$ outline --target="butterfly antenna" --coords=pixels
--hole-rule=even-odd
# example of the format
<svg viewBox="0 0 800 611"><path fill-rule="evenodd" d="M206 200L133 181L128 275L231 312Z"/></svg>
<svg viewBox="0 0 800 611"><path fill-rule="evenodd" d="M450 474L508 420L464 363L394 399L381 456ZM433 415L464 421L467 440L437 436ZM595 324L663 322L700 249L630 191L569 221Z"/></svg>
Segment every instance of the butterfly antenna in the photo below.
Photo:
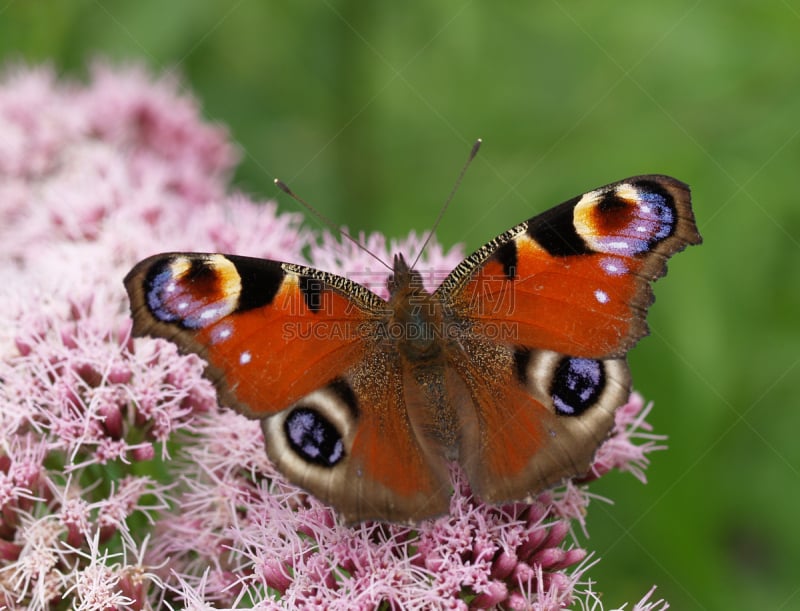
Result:
<svg viewBox="0 0 800 611"><path fill-rule="evenodd" d="M315 217L324 224L353 243L357 247L380 263L385 267L391 271L392 267L385 262L348 233L339 227L328 218L292 191L284 182L279 179L275 178L274 183L276 186L309 211Z"/></svg>
<svg viewBox="0 0 800 611"><path fill-rule="evenodd" d="M414 269L435 232L460 185L465 175L467 170L477 155L483 140L479 138L473 145L467 160L463 166L451 191L445 201L432 227L422 245L410 268Z"/></svg>

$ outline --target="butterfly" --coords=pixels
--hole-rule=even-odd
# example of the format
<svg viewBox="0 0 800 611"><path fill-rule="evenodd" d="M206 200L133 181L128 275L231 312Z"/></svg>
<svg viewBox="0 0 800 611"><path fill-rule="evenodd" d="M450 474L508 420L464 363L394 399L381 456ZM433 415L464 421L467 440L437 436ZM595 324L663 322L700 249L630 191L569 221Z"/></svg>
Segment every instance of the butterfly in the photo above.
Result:
<svg viewBox="0 0 800 611"><path fill-rule="evenodd" d="M615 410L628 400L631 382L625 355L647 331L645 312L653 300L651 282L665 273L667 258L691 244L700 244L687 185L664 175L632 177L585 193L509 229L464 259L432 293L424 289L421 275L399 254L394 257L388 301L349 279L302 265L226 254L162 253L139 262L124 279L132 309L134 335L165 338L208 361L205 375L216 384L221 403L261 421L268 457L289 480L337 509L348 524L369 519L412 523L448 512L451 487L447 463L458 462L478 498L491 503L524 500L568 478L587 474L596 450L613 427Z"/></svg>

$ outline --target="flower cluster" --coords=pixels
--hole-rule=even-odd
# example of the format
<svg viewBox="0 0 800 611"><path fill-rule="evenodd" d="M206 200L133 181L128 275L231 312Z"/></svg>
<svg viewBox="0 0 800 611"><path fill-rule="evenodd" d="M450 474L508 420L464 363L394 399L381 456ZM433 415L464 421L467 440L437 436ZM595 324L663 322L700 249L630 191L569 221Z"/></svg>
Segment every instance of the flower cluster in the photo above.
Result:
<svg viewBox="0 0 800 611"><path fill-rule="evenodd" d="M372 275L376 292L384 291L386 272L350 242L304 230L297 215L278 213L274 204L229 193L228 178L238 156L223 127L203 123L196 102L169 78L155 79L139 68L114 69L98 64L86 86L59 81L49 68L8 68L0 80L0 260L0 524L0 607L45 609L57 604L82 609L225 606L334 609L509 608L554 609L577 603L587 608L601 608L585 574L592 563L573 532L582 522L590 498L584 488L572 482L529 503L489 507L473 497L461 473L453 468L454 493L449 514L413 527L372 523L342 527L332 510L286 482L266 459L259 424L218 406L214 389L202 376L203 362L162 340L131 340L128 304L120 281L137 259L170 249L226 252L304 262L337 272ZM647 428L643 401L636 395L618 412L615 433L597 454L595 476L612 469L629 470L642 480L647 454L659 446ZM398 251L414 256L423 242L417 235L391 245L375 234L360 238L380 260ZM427 269L449 270L463 257L459 248L446 252L433 243L425 252ZM652 591L635 608L666 609L664 602L648 602Z"/></svg>

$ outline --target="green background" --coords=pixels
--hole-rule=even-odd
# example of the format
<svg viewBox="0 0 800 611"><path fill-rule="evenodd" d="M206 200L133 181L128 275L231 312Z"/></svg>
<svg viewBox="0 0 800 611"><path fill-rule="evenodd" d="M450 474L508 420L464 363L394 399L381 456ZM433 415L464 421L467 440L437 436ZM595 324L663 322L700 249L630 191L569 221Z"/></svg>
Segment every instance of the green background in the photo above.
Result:
<svg viewBox="0 0 800 611"><path fill-rule="evenodd" d="M609 606L638 598L654 583L676 609L800 609L800 461L798 391L800 376L800 207L797 203L800 145L800 2L794 1L548 2L411 1L402 3L311 0L304 2L118 1L32 2L0 2L0 52L3 60L51 61L61 73L84 75L90 59L139 60L156 71L177 70L200 99L206 116L228 125L244 156L234 186L258 197L275 197L272 179L277 175L339 225L396 236L430 227L475 138L485 141L437 234L442 244L465 243L469 251L517 222L587 189L638 173L665 172L691 184L704 245L677 256L656 288L657 301L649 316L652 332L629 356L637 389L657 403L651 418L657 432L669 435L669 451L654 454L647 487L617 473L594 484L591 491L615 500L615 505L593 504L587 546L603 559L590 573ZM281 194L282 208L297 211L297 205Z"/></svg>

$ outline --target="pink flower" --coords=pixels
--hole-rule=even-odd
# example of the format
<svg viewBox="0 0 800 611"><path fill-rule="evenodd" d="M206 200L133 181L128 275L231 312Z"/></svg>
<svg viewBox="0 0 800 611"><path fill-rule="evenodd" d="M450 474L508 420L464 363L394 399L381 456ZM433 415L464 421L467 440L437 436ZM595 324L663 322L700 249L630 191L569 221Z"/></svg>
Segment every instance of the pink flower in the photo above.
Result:
<svg viewBox="0 0 800 611"><path fill-rule="evenodd" d="M587 608L600 608L587 574L593 563L578 537L590 499L584 486L572 482L539 496L533 503L489 506L474 498L459 468L451 470L455 490L449 514L413 527L371 523L342 527L332 510L285 481L267 460L259 424L220 407L198 357L179 355L173 343L149 339L131 340L127 301L120 281L133 263L147 255L168 250L220 251L302 262L349 275L385 296L386 269L350 242L303 229L297 214L279 214L274 204L227 193L236 150L223 127L202 122L197 103L168 78L154 79L138 66L120 69L98 64L88 85L59 82L48 68L8 68L0 84L0 272L4 280L0 298L0 606L44 609L55 603L80 608L142 609L154 606L259 606L266 608L369 609L469 608L554 609L578 603ZM598 452L592 478L614 469L629 471L643 481L649 453L661 447L644 419L649 410L637 394L618 413L615 433ZM458 247L446 252L433 242L423 256L430 289L464 256ZM417 235L388 244L382 235L358 236L384 262L398 250L414 258L423 244ZM664 601L650 603L651 589L636 609L666 609Z"/></svg>

